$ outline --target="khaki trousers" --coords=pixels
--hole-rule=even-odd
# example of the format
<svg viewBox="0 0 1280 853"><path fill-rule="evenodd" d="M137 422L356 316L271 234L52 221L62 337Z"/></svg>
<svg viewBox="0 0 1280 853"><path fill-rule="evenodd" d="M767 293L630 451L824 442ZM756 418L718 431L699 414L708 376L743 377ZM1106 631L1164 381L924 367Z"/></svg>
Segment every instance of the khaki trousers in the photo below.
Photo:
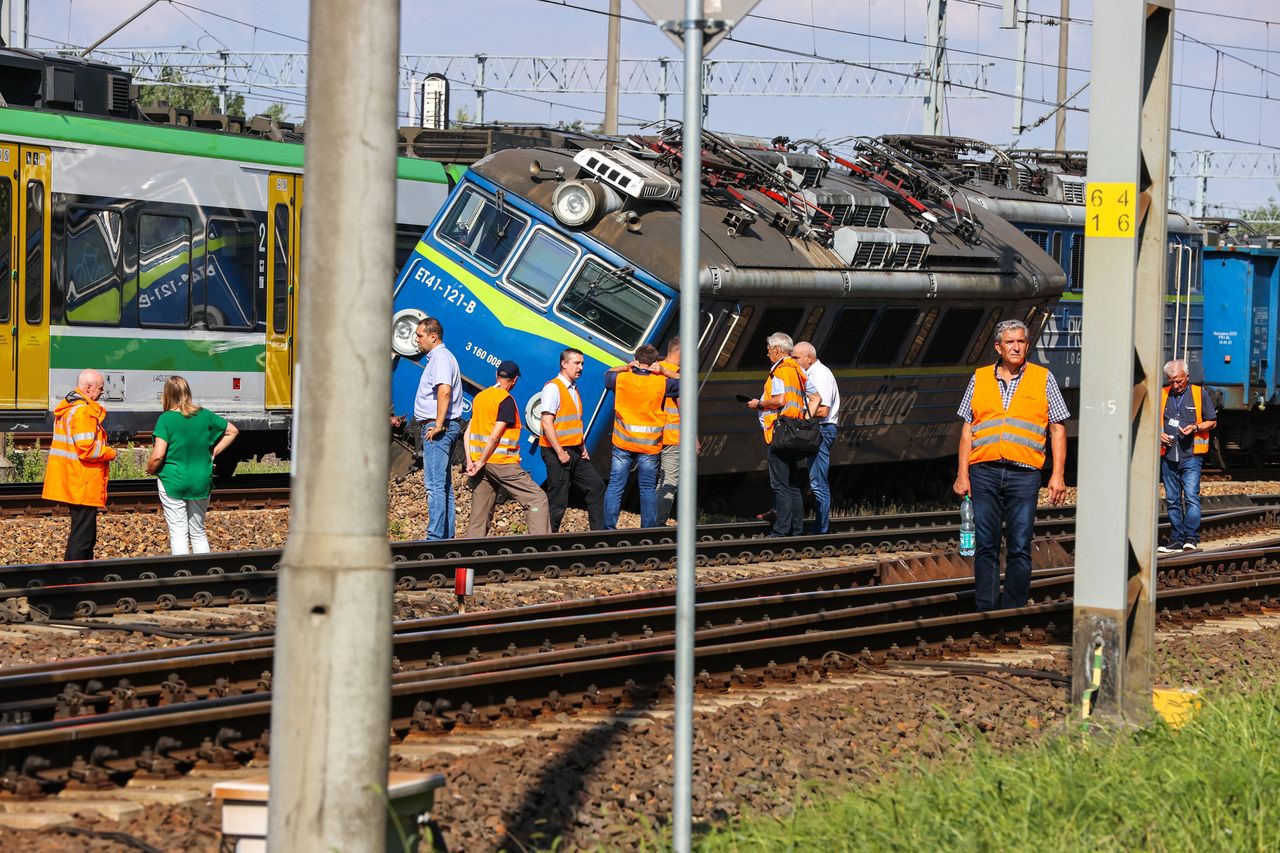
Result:
<svg viewBox="0 0 1280 853"><path fill-rule="evenodd" d="M480 538L487 534L495 503L497 490L504 489L525 508L529 534L541 535L550 533L550 514L546 493L535 484L531 476L517 463L494 464L489 462L481 470L478 476L469 478L468 482L473 492L467 527L464 535L468 538Z"/></svg>

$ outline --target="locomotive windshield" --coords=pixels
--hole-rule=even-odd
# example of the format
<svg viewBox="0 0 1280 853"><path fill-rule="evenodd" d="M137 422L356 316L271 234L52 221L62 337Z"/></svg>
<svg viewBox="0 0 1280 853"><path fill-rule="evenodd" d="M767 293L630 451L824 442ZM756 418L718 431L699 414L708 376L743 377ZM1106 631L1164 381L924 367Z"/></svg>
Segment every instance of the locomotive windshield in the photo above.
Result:
<svg viewBox="0 0 1280 853"><path fill-rule="evenodd" d="M663 304L663 298L622 271L613 270L590 257L583 265L560 301L557 312L593 332L603 335L616 342L625 350L633 350L638 346Z"/></svg>
<svg viewBox="0 0 1280 853"><path fill-rule="evenodd" d="M506 279L514 287L524 292L536 300L545 304L551 298L559 284L577 259L578 253L576 249L547 232L539 230L532 237Z"/></svg>
<svg viewBox="0 0 1280 853"><path fill-rule="evenodd" d="M525 231L525 221L505 208L501 208L492 198L473 187L466 187L459 195L438 231L439 236L494 271L503 265Z"/></svg>

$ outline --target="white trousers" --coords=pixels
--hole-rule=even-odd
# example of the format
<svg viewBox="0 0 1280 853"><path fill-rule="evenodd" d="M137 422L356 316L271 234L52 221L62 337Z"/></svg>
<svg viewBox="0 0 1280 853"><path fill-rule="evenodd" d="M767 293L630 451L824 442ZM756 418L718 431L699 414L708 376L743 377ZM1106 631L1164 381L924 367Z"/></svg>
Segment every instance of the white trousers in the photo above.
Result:
<svg viewBox="0 0 1280 853"><path fill-rule="evenodd" d="M168 497L162 483L157 479L158 491L169 533L171 553L175 555L209 553L210 549L205 529L205 520L209 499L195 500L184 500Z"/></svg>

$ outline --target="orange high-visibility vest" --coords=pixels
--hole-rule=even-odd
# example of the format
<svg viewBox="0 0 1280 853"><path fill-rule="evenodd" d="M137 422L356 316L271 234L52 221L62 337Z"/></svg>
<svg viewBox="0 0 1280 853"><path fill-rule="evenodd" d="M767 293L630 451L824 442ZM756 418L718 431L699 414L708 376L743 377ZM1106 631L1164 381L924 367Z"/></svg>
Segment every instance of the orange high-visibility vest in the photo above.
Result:
<svg viewBox="0 0 1280 853"><path fill-rule="evenodd" d="M42 493L43 499L83 506L105 507L110 460L116 458L116 450L107 444L107 435L101 425L106 416L104 408L96 402L75 395L73 399L63 399L54 409L54 429L48 456Z"/></svg>
<svg viewBox="0 0 1280 853"><path fill-rule="evenodd" d="M1049 425L1047 391L1049 371L1044 367L1027 362L1007 410L1004 408L994 368L989 365L978 368L975 374L975 384L972 400L973 420L971 428L972 442L969 460L971 464L982 462L1003 461L1017 462L1041 468L1045 460L1045 443Z"/></svg>
<svg viewBox="0 0 1280 853"><path fill-rule="evenodd" d="M617 375L613 439L614 445L625 450L646 454L657 454L661 449L663 432L665 425L665 416L662 405L667 379L659 374L639 374L629 371Z"/></svg>
<svg viewBox="0 0 1280 853"><path fill-rule="evenodd" d="M664 426L662 442L664 446L677 446L679 442L680 412L678 398L665 397L663 403L663 409L666 421ZM679 365L663 360L660 365L665 369L678 374L680 369Z"/></svg>
<svg viewBox="0 0 1280 853"><path fill-rule="evenodd" d="M581 409L565 382L558 376L551 381L559 387L559 406L554 417L554 429L562 448L583 445L583 426ZM552 447L544 433L539 436L539 446L544 447Z"/></svg>
<svg viewBox="0 0 1280 853"><path fill-rule="evenodd" d="M467 439L467 449L469 460L479 460L497 421L497 415L500 404L511 395L501 387L493 386L482 391L472 400L472 414ZM507 424L486 464L518 464L520 460L519 438L521 425L518 408L514 424Z"/></svg>
<svg viewBox="0 0 1280 853"><path fill-rule="evenodd" d="M761 401L772 397L772 379L777 378L783 381L784 406L780 411L768 410L763 413L764 438L767 444L772 443L774 425L778 417L801 418L807 415L807 405L804 391L807 380L805 372L794 360L791 356L786 356L773 367L765 381Z"/></svg>
<svg viewBox="0 0 1280 853"><path fill-rule="evenodd" d="M1209 453L1210 439L1208 430L1195 432L1193 443L1193 455L1203 455ZM1202 387L1192 383L1191 387L1196 423L1200 423L1202 419ZM1162 390L1160 412L1163 419L1170 390L1169 386L1165 386ZM1166 455L1167 447L1161 443L1160 452L1161 456Z"/></svg>

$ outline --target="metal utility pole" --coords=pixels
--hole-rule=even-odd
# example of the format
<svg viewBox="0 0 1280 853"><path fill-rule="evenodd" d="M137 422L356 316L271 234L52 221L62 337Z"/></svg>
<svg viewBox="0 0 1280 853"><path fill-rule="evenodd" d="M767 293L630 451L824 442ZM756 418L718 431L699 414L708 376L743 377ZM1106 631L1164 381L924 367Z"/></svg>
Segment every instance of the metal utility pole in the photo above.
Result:
<svg viewBox="0 0 1280 853"><path fill-rule="evenodd" d="M1061 151L1066 150L1066 124L1067 112L1065 105L1067 98L1067 84L1068 52L1070 0L1060 0L1058 47L1057 103L1061 105L1055 117L1055 149Z"/></svg>
<svg viewBox="0 0 1280 853"><path fill-rule="evenodd" d="M610 0L608 26L608 37L603 134L615 136L618 132L618 113L621 0Z"/></svg>
<svg viewBox="0 0 1280 853"><path fill-rule="evenodd" d="M1206 150L1196 150L1195 155L1195 170L1196 192L1195 201L1193 207L1193 217L1204 217L1211 153Z"/></svg>
<svg viewBox="0 0 1280 853"><path fill-rule="evenodd" d="M394 257L399 0L311 0L309 26L311 55L305 159L306 201L302 244L319 247L340 245L344 250L304 254L300 300L300 359L295 371L296 471L291 490L292 519L281 566L271 725L269 844L272 852L334 850L355 853L384 850L390 714L392 575L386 532L389 384L386 354L393 297L384 274Z"/></svg>
<svg viewBox="0 0 1280 853"><path fill-rule="evenodd" d="M926 59L929 71L929 80L924 101L923 118L923 133L931 135L939 135L943 133L944 118L945 52L945 20L947 0L927 0L927 14L929 26L926 36Z"/></svg>
<svg viewBox="0 0 1280 853"><path fill-rule="evenodd" d="M229 56L229 52L224 50L218 52L221 59L220 80L218 89L219 107L219 111L224 115L228 113L227 105L228 83L227 68Z"/></svg>
<svg viewBox="0 0 1280 853"><path fill-rule="evenodd" d="M28 49L28 32L30 0L0 0L0 26L4 27L5 47Z"/></svg>
<svg viewBox="0 0 1280 853"><path fill-rule="evenodd" d="M1112 0L1094 5L1091 77L1095 82L1090 111L1086 219L1085 298L1079 452L1079 485L1073 615L1073 701L1095 720L1141 722L1151 715L1158 485L1157 473L1164 292L1166 285L1166 234L1169 179L1169 114L1174 25L1174 0Z"/></svg>
<svg viewBox="0 0 1280 853"><path fill-rule="evenodd" d="M1014 1L1014 8L1018 36L1015 65L1014 110L1014 116L1012 128L1015 133L1020 134L1023 130L1023 96L1025 84L1027 42L1029 19L1024 5L1020 13L1017 8L1017 0ZM1025 4L1030 0L1020 0Z"/></svg>

